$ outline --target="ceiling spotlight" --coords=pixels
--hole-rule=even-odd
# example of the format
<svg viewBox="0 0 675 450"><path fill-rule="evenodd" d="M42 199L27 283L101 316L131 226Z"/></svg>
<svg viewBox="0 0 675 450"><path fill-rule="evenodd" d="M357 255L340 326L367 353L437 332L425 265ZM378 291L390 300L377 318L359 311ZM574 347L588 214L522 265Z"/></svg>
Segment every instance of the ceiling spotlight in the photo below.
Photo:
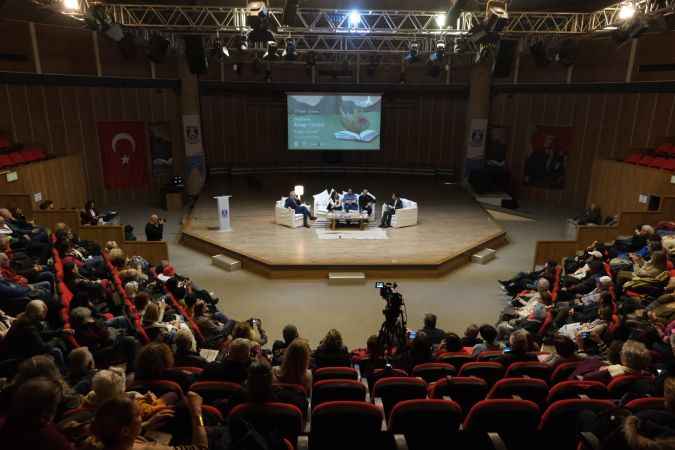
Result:
<svg viewBox="0 0 675 450"><path fill-rule="evenodd" d="M297 57L296 49L296 45L295 41L291 39L291 40L287 40L286 47L283 51L282 55L284 59L289 60L295 60Z"/></svg>
<svg viewBox="0 0 675 450"><path fill-rule="evenodd" d="M622 4L619 10L618 17L621 20L626 20L631 18L635 16L636 10L634 5L633 2L629 1Z"/></svg>
<svg viewBox="0 0 675 450"><path fill-rule="evenodd" d="M404 58L405 63L413 63L417 61L419 56L419 44L416 42L412 42L410 45L408 53Z"/></svg>
<svg viewBox="0 0 675 450"><path fill-rule="evenodd" d="M432 63L440 62L444 57L445 55L445 43L441 41L440 41L436 43L436 50L429 55L429 61Z"/></svg>
<svg viewBox="0 0 675 450"><path fill-rule="evenodd" d="M241 34L238 38L238 48L240 51L244 51L248 50L248 40L246 34Z"/></svg>
<svg viewBox="0 0 675 450"><path fill-rule="evenodd" d="M434 17L436 25L440 28L444 28L445 27L447 22L448 16L447 14L439 14Z"/></svg>
<svg viewBox="0 0 675 450"><path fill-rule="evenodd" d="M267 49L263 56L263 60L275 59L279 56L278 53L278 45L276 41L268 41L267 44Z"/></svg>
<svg viewBox="0 0 675 450"><path fill-rule="evenodd" d="M361 22L361 16L359 12L355 10L352 10L349 15L348 19L350 28L358 28Z"/></svg>
<svg viewBox="0 0 675 450"><path fill-rule="evenodd" d="M72 11L79 10L80 8L80 1L78 0L62 0L63 6L65 10Z"/></svg>

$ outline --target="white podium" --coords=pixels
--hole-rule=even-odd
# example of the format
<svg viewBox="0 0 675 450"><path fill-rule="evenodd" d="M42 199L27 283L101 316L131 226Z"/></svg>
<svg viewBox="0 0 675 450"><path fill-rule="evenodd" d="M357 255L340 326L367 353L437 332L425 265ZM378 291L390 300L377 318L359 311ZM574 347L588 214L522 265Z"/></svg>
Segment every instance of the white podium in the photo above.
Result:
<svg viewBox="0 0 675 450"><path fill-rule="evenodd" d="M230 223L230 213L229 200L231 197L231 195L215 196L214 199L218 200L217 201L217 206L219 222L219 227L218 231L222 232L231 231L232 229Z"/></svg>

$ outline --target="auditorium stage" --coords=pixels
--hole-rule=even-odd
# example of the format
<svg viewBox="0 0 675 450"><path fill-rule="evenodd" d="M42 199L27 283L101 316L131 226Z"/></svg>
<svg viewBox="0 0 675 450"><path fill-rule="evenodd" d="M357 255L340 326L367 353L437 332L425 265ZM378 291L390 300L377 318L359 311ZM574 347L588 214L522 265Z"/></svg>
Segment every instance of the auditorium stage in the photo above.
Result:
<svg viewBox="0 0 675 450"><path fill-rule="evenodd" d="M181 243L209 255L223 253L242 261L243 268L272 278L299 277L326 277L329 272L360 271L371 277L428 277L440 276L468 262L472 254L485 247L496 248L506 243L506 233L469 194L456 185L446 184L434 176L364 175L271 174L262 176L212 176L183 225ZM302 198L312 205L312 195L332 185L340 189L350 187L357 193L364 187L377 196L377 214L379 223L382 201L389 198L394 188L402 196L418 203L419 224L411 227L386 229L387 239L319 239L316 229L326 230L328 224L321 220L312 228L291 229L274 223L274 204L282 195L286 195L297 184L304 185L306 195ZM218 217L213 195L230 194L232 232L217 232ZM377 227L370 225L370 232Z"/></svg>

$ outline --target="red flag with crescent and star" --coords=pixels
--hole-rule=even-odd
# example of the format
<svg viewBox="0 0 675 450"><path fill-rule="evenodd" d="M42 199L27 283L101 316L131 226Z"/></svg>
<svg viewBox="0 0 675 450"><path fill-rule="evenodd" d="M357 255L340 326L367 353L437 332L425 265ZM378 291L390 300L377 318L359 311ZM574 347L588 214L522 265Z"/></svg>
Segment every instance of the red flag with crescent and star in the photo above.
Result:
<svg viewBox="0 0 675 450"><path fill-rule="evenodd" d="M148 150L145 124L141 122L97 122L105 189L119 189L141 187L147 185L147 166Z"/></svg>

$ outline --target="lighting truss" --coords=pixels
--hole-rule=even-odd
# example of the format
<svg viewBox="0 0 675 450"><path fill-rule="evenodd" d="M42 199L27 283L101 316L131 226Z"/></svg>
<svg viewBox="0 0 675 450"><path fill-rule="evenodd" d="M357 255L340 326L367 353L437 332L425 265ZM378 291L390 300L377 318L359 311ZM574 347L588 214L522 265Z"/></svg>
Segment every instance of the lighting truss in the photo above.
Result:
<svg viewBox="0 0 675 450"><path fill-rule="evenodd" d="M358 24L349 24L349 17L352 10L334 9L299 8L296 12L298 27L287 27L282 24L283 10L279 8L270 8L268 16L279 33L306 34L371 34L405 36L436 35L461 35L467 33L474 25L483 21L485 15L484 11L465 11L460 16L457 30L438 26L434 19L446 13L442 11L390 10L359 10L360 18ZM145 4L117 4L91 0L83 2L85 7L100 5L115 22L130 28L159 28L166 31L183 32L246 32L246 8L213 6ZM507 35L538 34L584 34L604 29L617 23L621 2L596 12L580 13L516 11L509 11L509 21L502 33ZM638 0L634 2L637 13L656 14L671 11L675 8L675 0Z"/></svg>

